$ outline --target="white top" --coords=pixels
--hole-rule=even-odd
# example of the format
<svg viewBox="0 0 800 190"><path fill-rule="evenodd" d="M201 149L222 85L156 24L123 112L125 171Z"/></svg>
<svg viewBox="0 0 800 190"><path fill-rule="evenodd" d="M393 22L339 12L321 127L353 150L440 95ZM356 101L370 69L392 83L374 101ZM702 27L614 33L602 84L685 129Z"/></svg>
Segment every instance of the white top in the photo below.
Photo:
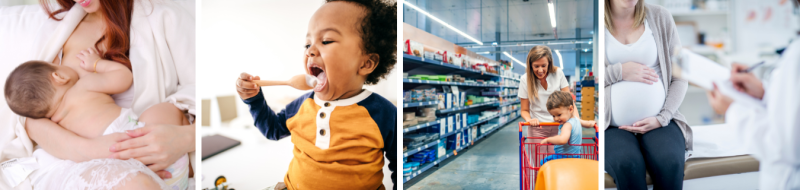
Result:
<svg viewBox="0 0 800 190"><path fill-rule="evenodd" d="M641 36L636 42L629 44L623 44L615 39L606 28L605 36L607 40L606 47L606 55L609 62L613 64L619 64L629 62L635 62L643 64L656 71L659 77L659 81L651 85L639 82L623 81L611 85L611 126L618 126L631 125L635 122L648 117L656 116L662 108L666 98L666 93L661 78L661 70L657 60L657 48L653 34L649 27L646 20L644 24L645 30Z"/></svg>
<svg viewBox="0 0 800 190"><path fill-rule="evenodd" d="M538 119L541 122L554 122L552 115L548 111L546 107L546 103L548 98L553 92L558 91L565 87L569 87L569 83L566 78L561 68L558 68L555 73L551 73L547 75L546 80L549 88L545 90L541 85L538 85L538 97L536 101L529 100L530 113L530 117ZM522 99L529 99L528 94L528 80L527 75L522 76L520 81L518 93L518 97ZM538 79L534 79L534 81L538 82Z"/></svg>

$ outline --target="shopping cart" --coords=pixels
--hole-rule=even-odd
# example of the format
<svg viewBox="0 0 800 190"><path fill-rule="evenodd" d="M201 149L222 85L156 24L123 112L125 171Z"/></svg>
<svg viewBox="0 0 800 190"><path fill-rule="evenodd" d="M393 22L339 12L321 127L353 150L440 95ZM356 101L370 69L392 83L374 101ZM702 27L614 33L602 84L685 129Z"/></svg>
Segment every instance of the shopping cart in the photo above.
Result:
<svg viewBox="0 0 800 190"><path fill-rule="evenodd" d="M569 145L580 147L580 153L576 154L556 154L551 151L554 145L550 144L542 144L534 142L527 142L525 141L535 139L542 140L547 137L527 137L523 135L523 127L530 124L526 122L520 122L519 125L520 153L520 185L521 189L526 190L533 189L535 182L537 172L543 163L542 161L549 156L555 155L555 157L581 158L584 159L598 160L598 137L598 129L596 125L594 126L595 132L595 136L581 138L585 141L591 139L593 143L571 144ZM559 126L559 123L551 122L544 122L539 124L542 126Z"/></svg>

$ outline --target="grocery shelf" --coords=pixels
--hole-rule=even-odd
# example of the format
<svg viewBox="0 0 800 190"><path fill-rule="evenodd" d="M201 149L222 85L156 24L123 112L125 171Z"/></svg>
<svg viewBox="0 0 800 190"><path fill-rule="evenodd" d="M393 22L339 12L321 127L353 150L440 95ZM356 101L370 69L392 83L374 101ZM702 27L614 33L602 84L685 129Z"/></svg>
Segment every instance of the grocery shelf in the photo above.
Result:
<svg viewBox="0 0 800 190"><path fill-rule="evenodd" d="M474 104L469 106L461 106L447 109L437 110L437 114L447 113L452 112L464 110L482 106L497 104L499 102L497 101L494 101L490 102L482 103L478 104Z"/></svg>
<svg viewBox="0 0 800 190"><path fill-rule="evenodd" d="M440 85L447 85L462 86L481 87L494 88L505 87L503 86L498 85L480 84L475 83L455 82L436 81L430 80L408 79L405 78L402 80L404 84L419 84Z"/></svg>
<svg viewBox="0 0 800 190"><path fill-rule="evenodd" d="M437 124L439 124L439 120L437 118L436 120L429 122L421 124L416 125L406 128L403 129L403 133L407 133L410 132L423 128Z"/></svg>
<svg viewBox="0 0 800 190"><path fill-rule="evenodd" d="M436 105L440 102L438 101L424 101L426 102L421 102L407 103L403 103L403 108L417 107L424 106L432 105Z"/></svg>
<svg viewBox="0 0 800 190"><path fill-rule="evenodd" d="M516 104L521 102L521 100L517 99L517 100L509 102L502 103L501 102L500 107L510 105Z"/></svg>
<svg viewBox="0 0 800 190"><path fill-rule="evenodd" d="M436 140L436 141L431 142L423 146L421 146L412 150L409 150L403 153L403 157L406 157L413 154L431 147L437 147L440 140ZM443 137L438 137L441 138Z"/></svg>
<svg viewBox="0 0 800 190"><path fill-rule="evenodd" d="M442 62L442 61L427 59L420 57L412 56L414 55L403 54L403 69L405 73L406 71L423 67L426 67L450 74L457 74L468 77L483 78L499 77L501 76L493 73L483 72L479 70L454 65Z"/></svg>
<svg viewBox="0 0 800 190"><path fill-rule="evenodd" d="M412 172L410 176L403 177L403 184L410 180L425 172L434 166L442 162L451 157L456 156L456 152L458 152L470 146L475 146L470 144L467 144L456 150L455 151L451 150L447 150L447 154L443 156L432 162L422 166L416 171ZM492 126L494 128L473 140L473 144L491 134L501 128L505 125L516 120L521 116L517 116L512 118L505 122L498 125Z"/></svg>

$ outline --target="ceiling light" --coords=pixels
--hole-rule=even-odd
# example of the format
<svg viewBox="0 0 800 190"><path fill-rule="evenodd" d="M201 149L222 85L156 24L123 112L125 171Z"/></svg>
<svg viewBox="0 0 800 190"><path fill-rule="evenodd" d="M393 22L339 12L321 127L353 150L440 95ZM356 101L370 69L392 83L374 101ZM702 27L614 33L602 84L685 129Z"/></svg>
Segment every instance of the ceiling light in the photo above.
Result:
<svg viewBox="0 0 800 190"><path fill-rule="evenodd" d="M482 45L484 44L480 41L470 36L465 33L446 23L438 18L419 8L412 4L407 1L403 1L404 5L410 7L419 12L425 15L432 20L433 20L452 30L470 40L478 44Z"/></svg>
<svg viewBox="0 0 800 190"><path fill-rule="evenodd" d="M559 60L559 67L564 68L563 65L563 60L559 50L555 50L555 52Z"/></svg>
<svg viewBox="0 0 800 190"><path fill-rule="evenodd" d="M516 62L524 68L527 66L512 56L507 52L503 52L503 54L504 54L514 61Z"/></svg>
<svg viewBox="0 0 800 190"><path fill-rule="evenodd" d="M552 1L549 1L548 3L548 7L552 28L556 28L556 24L555 15L554 6Z"/></svg>

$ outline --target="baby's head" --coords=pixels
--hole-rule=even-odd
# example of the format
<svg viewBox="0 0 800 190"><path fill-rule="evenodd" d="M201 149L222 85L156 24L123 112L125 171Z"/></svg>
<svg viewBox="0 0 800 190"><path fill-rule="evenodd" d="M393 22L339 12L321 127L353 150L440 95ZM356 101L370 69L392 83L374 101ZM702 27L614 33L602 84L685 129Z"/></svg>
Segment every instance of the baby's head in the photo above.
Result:
<svg viewBox="0 0 800 190"><path fill-rule="evenodd" d="M327 2L318 9L309 22L306 42L305 61L308 74L315 76L319 80L314 89L315 93L323 100L333 100L350 97L359 94L364 84L370 85L377 84L380 79L386 76L396 63L397 39L396 34L397 22L397 4L379 0L327 0Z"/></svg>
<svg viewBox="0 0 800 190"><path fill-rule="evenodd" d="M546 107L548 111L553 117L556 122L563 124L568 120L573 117L573 99L570 93L561 91L556 91L548 97L547 104L546 102Z"/></svg>
<svg viewBox="0 0 800 190"><path fill-rule="evenodd" d="M78 78L78 74L71 68L64 66L56 65L41 61L34 60L23 63L13 70L6 80L4 92L6 100L11 110L18 115L30 118L48 118L52 116L67 90L74 85Z"/></svg>

